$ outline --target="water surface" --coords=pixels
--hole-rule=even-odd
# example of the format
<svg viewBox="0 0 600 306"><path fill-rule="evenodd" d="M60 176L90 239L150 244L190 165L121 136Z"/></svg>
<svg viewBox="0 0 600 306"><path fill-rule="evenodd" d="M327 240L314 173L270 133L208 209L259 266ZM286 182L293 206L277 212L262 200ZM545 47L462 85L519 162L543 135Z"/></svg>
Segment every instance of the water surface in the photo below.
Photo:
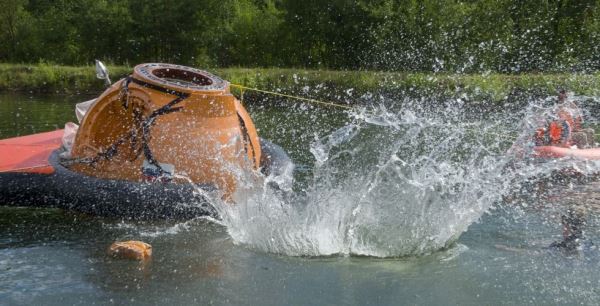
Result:
<svg viewBox="0 0 600 306"><path fill-rule="evenodd" d="M484 118L470 112L468 121L455 132L449 127L462 120L463 112L440 110L438 114L423 114L414 108L414 121L404 112L401 120L390 115L398 112L389 110L364 117L299 105L280 108L249 105L262 136L282 145L297 163L294 200L310 207L311 203L331 204L336 211L343 210L336 189L349 194L363 182L376 182L371 198L351 203L383 209L390 217L380 216L381 223L390 225L389 230L379 227L365 214L352 220L341 215L339 227L323 222L300 222L297 227L332 232L341 227L344 234L349 232L348 223L361 239L306 236L294 237L290 231L260 223L253 228L234 223L230 228L205 219L182 222L126 222L51 209L0 208L0 301L9 305L120 304L196 304L295 305L468 304L596 304L600 297L600 255L594 246L572 253L545 248L560 237L559 209L530 209L528 199L512 206L493 199L504 191L502 173L496 170L494 163L506 162L502 154L517 134L520 118L512 118L517 123L503 130L494 128L511 116L499 114L497 119ZM0 95L0 135L4 138L61 128L65 121L74 120L73 104L88 97ZM394 241L394 236L421 237L416 230L421 222L428 223L430 230L465 232L443 250L426 255L384 258L350 255L355 251L365 250L383 254L389 250L400 252L402 245L428 246L417 239L385 246L385 241ZM152 244L154 252L152 261L144 264L112 259L104 252L113 241L137 238ZM574 187L546 202L550 207L568 205L568 201L595 202L600 196L594 184ZM428 206L407 216L399 215L394 204L409 199L430 200L407 208ZM268 251L302 251L309 250L333 250L333 255L319 256L308 252L303 256L288 256ZM591 241L598 241L598 226L592 215L586 233ZM414 192L408 195L385 191L399 184ZM348 156L359 158L365 171L351 172L356 166ZM285 236L304 240L296 245L286 244ZM429 219L434 209L444 209L445 215ZM372 169L383 169L378 179L369 178ZM432 187L432 193L416 188L418 184ZM273 213L274 222L291 221ZM265 244L264 237L285 240ZM395 157L381 161L387 150ZM497 134L512 136L506 140L499 139ZM405 166L394 158L411 161ZM403 226L394 228L394 219ZM430 147L429 138L438 142ZM276 203L277 198L269 197L268 201ZM468 145L453 143L452 138ZM287 209L286 213L302 213Z"/></svg>

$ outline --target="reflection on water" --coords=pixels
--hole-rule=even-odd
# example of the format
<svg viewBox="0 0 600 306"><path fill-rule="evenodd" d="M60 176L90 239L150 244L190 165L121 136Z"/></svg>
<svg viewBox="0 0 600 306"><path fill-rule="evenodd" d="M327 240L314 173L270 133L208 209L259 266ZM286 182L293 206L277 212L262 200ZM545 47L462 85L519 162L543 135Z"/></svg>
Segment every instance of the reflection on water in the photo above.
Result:
<svg viewBox="0 0 600 306"><path fill-rule="evenodd" d="M480 202L493 208L447 249L427 256L387 259L340 256L311 258L280 256L254 250L253 245L241 244L230 235L227 228L203 219L185 222L123 222L119 220L103 219L49 209L0 208L0 301L9 304L166 304L246 304L250 305L317 304L595 304L600 297L600 277L596 272L600 265L600 255L594 246L573 254L545 248L560 237L561 233L556 207L585 203L590 221L585 234L593 241L598 241L598 221L594 218L600 185L589 184L561 190L545 200L546 208L532 208L532 201L509 206ZM299 107L273 109L249 106L262 136L283 145L300 167L296 192L303 196L314 196L314 186L328 186L327 178L347 177L351 168L343 166L351 155L337 154L352 149L344 146L360 138L362 143L383 141L377 130L391 128L396 132L386 135L389 145L382 146L381 155L396 156L379 179L387 184L400 174L411 179L413 184L427 182L415 178L429 178L438 195L463 206L490 189L474 190L474 183L506 184L502 177L488 176L494 168L460 169L460 162L467 162L471 166L493 166L483 157L496 155L511 144L506 141L493 141L497 123L472 115L470 127L454 133L451 123L462 121L460 112L446 121L422 121L438 115L424 117L415 111L419 129L385 116L354 119L327 111L307 111ZM0 136L5 137L61 128L65 121L74 120L73 103L86 99L57 97L35 98L0 95ZM113 260L104 251L114 240L141 239L153 245L153 260L143 265L132 261ZM442 135L447 139L458 139L486 152L476 155L451 141L432 147L425 146L427 137ZM361 121L360 133L347 138L333 132ZM362 155L366 174L373 167L381 166L379 157ZM307 150L312 145L316 151L328 152L320 167L314 167L316 158ZM318 172L336 162L340 171L324 177ZM399 161L424 155L416 152L425 152L434 159L413 159L410 167ZM419 173L420 165L435 165L430 172ZM342 138L346 139L328 150L327 146ZM444 150L452 153L441 163ZM357 148L367 153L369 145ZM346 186L360 189L350 181ZM315 176L322 185L313 185ZM439 179L446 179L456 184L447 184ZM396 166L403 171L393 172Z"/></svg>
<svg viewBox="0 0 600 306"><path fill-rule="evenodd" d="M50 210L3 209L0 231L4 236L0 253L0 298L9 304L88 304L92 302L107 304L114 300L117 304L224 304L271 305L294 304L308 305L323 304L396 304L400 301L410 304L553 304L594 303L597 299L599 256L593 252L576 257L541 248L549 243L548 233L555 229L541 219L531 218L517 222L501 212L488 215L461 237L458 245L447 251L419 258L393 259L377 259L350 257L316 258L282 257L255 252L234 245L222 227L200 220L179 232L153 236L142 235L160 228L169 229L174 224L156 223L140 223L124 225L118 221L101 220ZM152 244L155 250L153 260L144 266L132 261L114 260L105 255L105 250L115 239L141 238Z"/></svg>
<svg viewBox="0 0 600 306"><path fill-rule="evenodd" d="M0 139L45 131L49 131L63 128L65 123L69 121L76 121L74 109L76 103L81 102L86 97L78 96L36 96L17 94L0 94Z"/></svg>

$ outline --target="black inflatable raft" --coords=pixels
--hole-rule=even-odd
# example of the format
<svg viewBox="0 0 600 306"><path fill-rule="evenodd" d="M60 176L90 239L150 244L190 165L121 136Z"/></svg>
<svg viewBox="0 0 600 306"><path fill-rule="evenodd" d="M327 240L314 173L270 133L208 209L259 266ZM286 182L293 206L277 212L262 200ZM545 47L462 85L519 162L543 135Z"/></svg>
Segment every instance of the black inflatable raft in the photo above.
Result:
<svg viewBox="0 0 600 306"><path fill-rule="evenodd" d="M53 174L44 174L9 172L0 173L0 205L11 206L38 207L51 207L71 210L98 216L140 220L157 219L189 219L201 216L207 216L218 217L215 210L204 197L195 192L192 184L166 183L142 183L119 180L109 180L92 177L71 171L59 163L60 148L51 154L49 161L55 170ZM270 142L261 139L263 173L277 175L294 164L282 148ZM208 191L215 188L210 186L199 186Z"/></svg>

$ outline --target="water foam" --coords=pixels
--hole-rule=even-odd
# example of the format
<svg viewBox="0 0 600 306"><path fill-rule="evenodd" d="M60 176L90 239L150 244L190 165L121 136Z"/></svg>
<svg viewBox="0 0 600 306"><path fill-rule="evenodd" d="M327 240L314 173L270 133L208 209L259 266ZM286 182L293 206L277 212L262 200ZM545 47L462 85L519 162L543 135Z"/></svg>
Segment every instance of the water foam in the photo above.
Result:
<svg viewBox="0 0 600 306"><path fill-rule="evenodd" d="M484 141L494 127L484 126L482 121L463 122L457 114L417 112L405 107L396 111L379 107L349 114L352 120L346 125L325 136L316 138L309 149L315 160L312 179L304 191L291 194L271 189L266 182L255 175L251 178L246 174L234 197L236 205L216 204L230 235L234 241L262 251L295 256L319 256L346 254L385 257L419 255L448 247L495 202L501 199L508 186L502 172L507 162L500 140Z"/></svg>

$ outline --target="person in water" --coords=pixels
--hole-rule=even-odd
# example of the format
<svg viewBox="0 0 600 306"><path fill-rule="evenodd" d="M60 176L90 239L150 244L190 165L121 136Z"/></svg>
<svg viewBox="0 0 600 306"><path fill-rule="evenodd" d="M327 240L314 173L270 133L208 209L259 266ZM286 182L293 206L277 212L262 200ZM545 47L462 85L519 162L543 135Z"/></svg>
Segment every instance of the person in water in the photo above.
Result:
<svg viewBox="0 0 600 306"><path fill-rule="evenodd" d="M593 144L594 136L594 131L591 129L583 129L583 114L581 110L574 101L567 101L567 94L565 90L560 90L558 94L558 103L554 106L555 118L542 127L537 130L534 137L534 142L536 146L556 146L569 148L574 146L579 149L588 148Z"/></svg>
<svg viewBox="0 0 600 306"><path fill-rule="evenodd" d="M594 129L584 129L582 112L575 102L567 100L567 93L564 89L558 91L558 102L555 106L556 118L545 126L537 130L535 135L534 140L536 146L556 146L568 148L575 148L582 149L591 147L594 142ZM578 248L584 239L584 228L587 223L587 209L580 203L572 204L560 218L563 230L563 237L562 241L556 241L549 246L554 247L569 249L573 250ZM567 176L572 177L576 176L580 177L584 175L573 169L565 169L560 172L562 176Z"/></svg>

